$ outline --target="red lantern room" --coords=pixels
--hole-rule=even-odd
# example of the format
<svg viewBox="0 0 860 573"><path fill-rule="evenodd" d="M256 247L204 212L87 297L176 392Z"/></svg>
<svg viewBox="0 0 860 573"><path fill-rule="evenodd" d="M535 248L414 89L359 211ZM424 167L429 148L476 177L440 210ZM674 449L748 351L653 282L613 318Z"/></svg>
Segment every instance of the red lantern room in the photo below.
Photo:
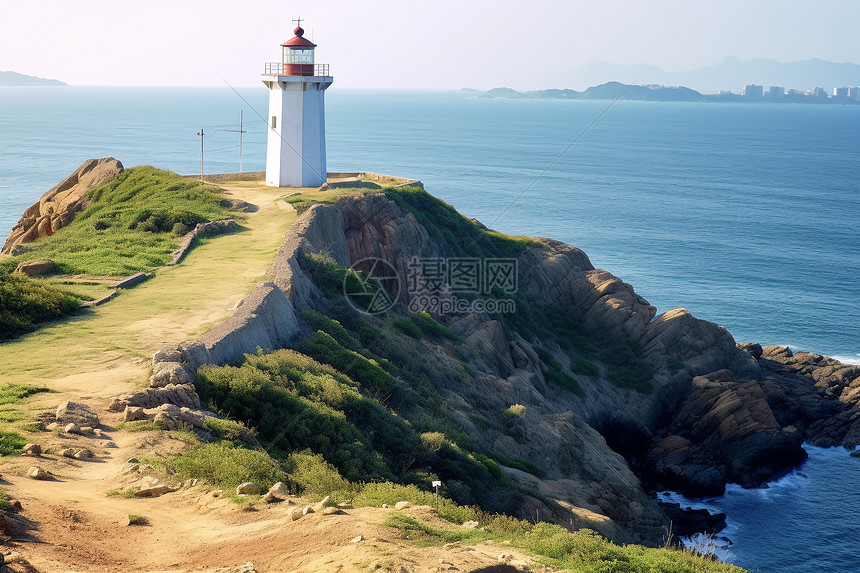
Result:
<svg viewBox="0 0 860 573"><path fill-rule="evenodd" d="M295 36L281 45L283 50L283 61L282 75L293 76L314 76L314 49L316 45L303 37L305 30L298 25L294 30Z"/></svg>

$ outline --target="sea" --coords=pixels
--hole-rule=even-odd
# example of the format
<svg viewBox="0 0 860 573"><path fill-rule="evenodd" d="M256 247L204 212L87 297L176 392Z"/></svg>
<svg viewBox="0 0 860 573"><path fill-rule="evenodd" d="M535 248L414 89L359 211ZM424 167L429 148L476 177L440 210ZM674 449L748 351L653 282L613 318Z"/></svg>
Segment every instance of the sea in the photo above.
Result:
<svg viewBox="0 0 860 573"><path fill-rule="evenodd" d="M860 364L860 106L748 103L689 103L485 98L461 92L340 89L336 83L326 93L328 171L368 171L420 179L429 192L499 232L556 238L585 250L596 267L604 268L629 283L661 313L679 307L726 327L738 341L780 344ZM113 156L127 166L152 165L187 175L265 170L267 91L262 85L244 88L64 87L0 88L0 235L5 236L26 208L88 158ZM860 536L860 460L842 449L823 450L809 447L810 460L799 470L764 490L729 489L724 497L706 502L729 513L731 546L721 558L758 572L860 571L860 556L853 544ZM824 547L832 567L820 565Z"/></svg>

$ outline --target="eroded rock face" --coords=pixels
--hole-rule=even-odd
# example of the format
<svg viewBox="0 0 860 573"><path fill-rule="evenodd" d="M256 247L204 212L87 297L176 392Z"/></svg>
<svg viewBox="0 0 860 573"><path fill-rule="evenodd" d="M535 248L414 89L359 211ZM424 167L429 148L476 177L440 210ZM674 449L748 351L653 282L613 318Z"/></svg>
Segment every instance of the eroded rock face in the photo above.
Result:
<svg viewBox="0 0 860 573"><path fill-rule="evenodd" d="M84 210L89 203L86 196L87 192L113 179L123 171L122 163L113 158L89 159L67 178L43 195L39 201L27 209L12 230L0 252L9 254L15 246L34 241L38 238L53 235L56 231L70 223L78 213Z"/></svg>
<svg viewBox="0 0 860 573"><path fill-rule="evenodd" d="M691 392L666 431L667 435L649 453L648 460L655 475L662 485L693 496L721 495L729 481L747 487L757 487L777 475L794 467L807 458L802 446L802 434L793 426L782 427L773 415L765 393L757 381L739 382L729 370L723 370L693 379Z"/></svg>

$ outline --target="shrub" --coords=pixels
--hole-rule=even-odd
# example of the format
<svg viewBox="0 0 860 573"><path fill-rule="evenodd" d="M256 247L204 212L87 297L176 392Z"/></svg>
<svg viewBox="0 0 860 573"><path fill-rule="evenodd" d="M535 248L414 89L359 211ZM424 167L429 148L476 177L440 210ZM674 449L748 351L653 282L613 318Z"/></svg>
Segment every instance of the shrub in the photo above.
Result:
<svg viewBox="0 0 860 573"><path fill-rule="evenodd" d="M410 316L410 320L427 336L438 338L446 338L460 344L464 342L462 338L454 333L450 328L438 322L426 311L421 311Z"/></svg>
<svg viewBox="0 0 860 573"><path fill-rule="evenodd" d="M15 273L16 274L0 274L0 333L0 340L12 339L35 329L39 324L72 314L80 308L81 298L77 295L67 292Z"/></svg>
<svg viewBox="0 0 860 573"><path fill-rule="evenodd" d="M391 376L380 367L376 362L342 346L330 335L322 331L317 331L305 339L300 345L300 350L320 362L329 364L339 371L346 374L369 390L387 393L391 391L393 384Z"/></svg>
<svg viewBox="0 0 860 573"><path fill-rule="evenodd" d="M252 481L267 489L277 482L286 480L286 475L277 462L263 452L235 447L225 443L211 443L190 448L176 455L165 462L155 462L172 468L181 479L195 478L204 479L217 486L226 489L234 488L245 481Z"/></svg>
<svg viewBox="0 0 860 573"><path fill-rule="evenodd" d="M571 370L575 373L597 378L600 374L600 371L598 367L590 361L581 357L574 358L571 363Z"/></svg>
<svg viewBox="0 0 860 573"><path fill-rule="evenodd" d="M24 446L27 443L24 437L15 432L5 431L0 431L0 456L7 456L20 454Z"/></svg>
<svg viewBox="0 0 860 573"><path fill-rule="evenodd" d="M422 337L422 330L414 323L410 319L403 317L394 317L392 321L393 326L409 336L417 340Z"/></svg>
<svg viewBox="0 0 860 573"><path fill-rule="evenodd" d="M303 452L289 454L285 463L290 480L299 487L302 493L313 501L319 500L329 494L337 502L352 500L358 487L343 478L335 467L326 461L321 454L314 454L307 450Z"/></svg>

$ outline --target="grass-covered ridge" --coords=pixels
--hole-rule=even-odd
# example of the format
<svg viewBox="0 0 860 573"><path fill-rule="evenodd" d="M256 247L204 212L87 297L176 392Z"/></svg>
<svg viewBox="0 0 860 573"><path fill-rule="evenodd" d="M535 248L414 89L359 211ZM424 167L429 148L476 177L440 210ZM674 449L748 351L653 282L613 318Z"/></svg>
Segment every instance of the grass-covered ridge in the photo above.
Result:
<svg viewBox="0 0 860 573"><path fill-rule="evenodd" d="M27 252L17 256L0 258L0 341L14 338L37 328L40 324L65 317L77 311L81 301L89 297L73 292L73 288L51 284L52 278L30 278L12 273L20 262L36 259L51 259L56 265L56 275L81 274L104 276L126 276L136 272L152 270L168 262L182 235L201 222L225 218L231 213L221 205L221 197L217 188L151 167L135 167L125 171L113 180L89 192L90 205L68 225L53 235L27 244Z"/></svg>
<svg viewBox="0 0 860 573"><path fill-rule="evenodd" d="M169 261L171 252L177 247L179 237L198 223L223 218L229 215L229 211L221 205L221 197L216 187L148 166L129 168L113 180L89 192L90 205L69 224L54 235L30 244L31 250L3 264L6 270L24 260L46 258L53 260L61 273L70 274L77 273L122 276L153 269Z"/></svg>

